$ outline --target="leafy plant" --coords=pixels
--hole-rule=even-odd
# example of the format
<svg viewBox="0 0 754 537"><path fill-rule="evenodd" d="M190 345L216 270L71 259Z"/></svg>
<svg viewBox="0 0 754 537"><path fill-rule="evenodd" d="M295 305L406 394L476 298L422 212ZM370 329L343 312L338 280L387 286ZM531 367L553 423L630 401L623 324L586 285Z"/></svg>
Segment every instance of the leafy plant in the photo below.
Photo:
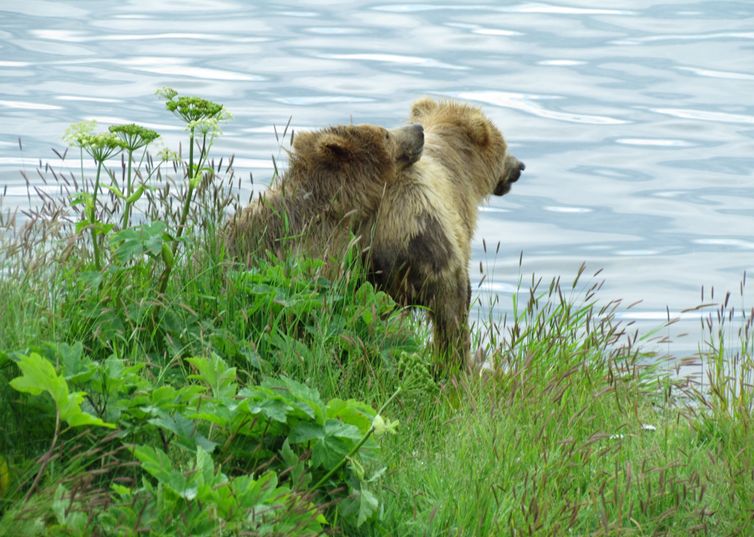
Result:
<svg viewBox="0 0 754 537"><path fill-rule="evenodd" d="M225 111L223 105L197 97L179 96L176 91L170 88L164 88L157 93L166 99L166 108L183 120L189 133L189 157L187 168L188 187L185 194L182 208L172 247L172 254L175 255L179 242L183 235L193 198L194 193L198 186L204 172L213 173L212 169L206 167L210 149L216 137L220 132L219 127L220 122L229 119L230 115ZM172 264L166 266L160 278L159 291L162 295L166 290L172 269ZM201 136L201 141L198 145L199 155L195 162L194 152L197 135Z"/></svg>
<svg viewBox="0 0 754 537"><path fill-rule="evenodd" d="M43 345L39 350L61 364L58 372L50 359L36 352L15 357L22 375L11 381L12 388L31 395L50 394L56 406L56 424L51 443L27 492L26 499L43 484L42 475L49 461L59 459L62 466L78 465L80 449L73 438L60 429L60 420L72 427L88 427L112 455L127 447L138 462L138 473L122 459L102 473L101 485L126 478L141 487L113 486L107 494L111 506L103 512L90 513L67 487L60 483L50 506L57 523L49 527L80 531L123 529L128 526L157 529L158 524L166 534L213 534L218 523L229 528L260 531L264 528L296 528L303 535L317 534L325 521L316 505L329 505L326 511L342 523L357 527L378 516L380 502L370 487L385 469L373 437L396 425L386 421L368 405L352 400L322 401L317 391L288 378L268 378L258 385L240 386L235 371L218 356L188 358L191 371L177 387L167 382L156 385L141 374L142 366L127 366L116 356L98 364L84 355L82 345ZM116 436L96 434L97 427L117 428ZM85 399L89 408L112 422L82 410ZM220 471L215 461L224 461L225 472ZM147 475L156 481L156 487L145 479ZM88 390L71 392L71 386ZM67 501L69 505L63 509L56 507ZM96 486L91 480L84 488ZM190 454L194 464L186 464Z"/></svg>
<svg viewBox="0 0 754 537"><path fill-rule="evenodd" d="M44 392L48 393L53 399L56 409L56 422L62 420L72 427L88 425L94 425L112 428L115 426L81 410L81 406L86 394L82 392L70 393L66 380L55 372L54 368L50 362L35 352L27 356L22 355L17 363L22 375L10 381L10 385L18 391L35 395L39 395Z"/></svg>

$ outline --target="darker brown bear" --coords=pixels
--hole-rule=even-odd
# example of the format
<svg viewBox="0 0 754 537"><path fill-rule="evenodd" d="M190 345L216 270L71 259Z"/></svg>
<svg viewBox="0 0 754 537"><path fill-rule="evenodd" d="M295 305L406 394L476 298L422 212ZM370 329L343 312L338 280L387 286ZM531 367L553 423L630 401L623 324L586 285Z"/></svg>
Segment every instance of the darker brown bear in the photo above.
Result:
<svg viewBox="0 0 754 537"><path fill-rule="evenodd" d="M339 265L353 232L374 215L386 189L390 188L402 171L419 159L423 148L423 130L421 126L410 126L391 130L371 125L343 125L312 132L303 132L295 134L287 173L264 196L237 214L229 224L226 235L226 243L230 254L248 261L254 252L271 251L279 256L294 252L302 252L317 257L325 257L331 268Z"/></svg>

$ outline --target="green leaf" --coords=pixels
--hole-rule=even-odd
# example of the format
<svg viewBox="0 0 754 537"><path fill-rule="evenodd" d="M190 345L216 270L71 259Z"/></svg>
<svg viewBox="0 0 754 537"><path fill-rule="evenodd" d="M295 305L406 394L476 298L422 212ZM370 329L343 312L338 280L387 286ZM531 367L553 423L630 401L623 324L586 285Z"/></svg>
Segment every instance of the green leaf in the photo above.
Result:
<svg viewBox="0 0 754 537"><path fill-rule="evenodd" d="M343 457L347 456L350 452L361 439L361 434L355 426L345 424L329 419L325 426L325 436L318 441L312 448L312 461L314 465L329 469L334 467L340 462Z"/></svg>
<svg viewBox="0 0 754 537"><path fill-rule="evenodd" d="M70 197L70 202L72 206L81 205L87 206L91 204L92 196L90 193L80 192Z"/></svg>
<svg viewBox="0 0 754 537"><path fill-rule="evenodd" d="M164 222L159 221L150 223L127 228L113 234L111 241L115 251L115 258L121 265L136 260L140 260L145 255L157 256L161 255L163 242L165 239L165 231L166 227Z"/></svg>
<svg viewBox="0 0 754 537"><path fill-rule="evenodd" d="M128 197L126 201L130 204L134 204L140 199L144 192L146 188L146 184L141 184L136 190L135 192Z"/></svg>
<svg viewBox="0 0 754 537"><path fill-rule="evenodd" d="M96 288L100 285L103 280L103 275L102 271L81 271L83 272L78 272L75 276L78 281L86 287L88 291L95 292Z"/></svg>
<svg viewBox="0 0 754 537"><path fill-rule="evenodd" d="M55 531L51 532L56 535L84 536L90 533L86 531L89 520L85 513L75 510L69 491L63 485L59 485L54 494L51 508L60 527L55 529L65 530L62 534Z"/></svg>
<svg viewBox="0 0 754 537"><path fill-rule="evenodd" d="M247 409L252 415L261 414L272 420L282 423L287 423L288 413L294 409L290 405L278 398L273 399L262 399L254 402L247 400L242 403L241 408Z"/></svg>
<svg viewBox="0 0 754 537"><path fill-rule="evenodd" d="M118 198L121 199L125 199L126 196L124 194L117 186L113 185L106 185L105 188L109 190L114 195Z"/></svg>
<svg viewBox="0 0 754 537"><path fill-rule="evenodd" d="M167 242L163 242L161 248L161 253L162 259L166 266L172 268L174 265L175 257L170 247Z"/></svg>
<svg viewBox="0 0 754 537"><path fill-rule="evenodd" d="M326 414L327 418L333 419L337 419L345 423L356 426L363 435L370 429L376 412L370 405L353 399L346 400L338 399L332 399L327 403Z"/></svg>
<svg viewBox="0 0 754 537"><path fill-rule="evenodd" d="M324 408L318 392L316 390L296 381L285 377L277 379L269 378L263 381L262 387L267 388L280 396L284 397L286 401L306 416L320 423L324 423Z"/></svg>
<svg viewBox="0 0 754 537"><path fill-rule="evenodd" d="M156 426L169 431L176 435L176 440L180 446L192 452L200 447L208 452L212 452L216 448L217 444L209 440L197 430L197 424L193 421L178 413L172 415L159 409L152 412L158 416L147 421Z"/></svg>
<svg viewBox="0 0 754 537"><path fill-rule="evenodd" d="M325 429L320 425L312 423L298 423L291 431L287 440L294 444L307 442L315 439L318 440L324 440L325 436Z"/></svg>
<svg viewBox="0 0 754 537"><path fill-rule="evenodd" d="M359 508L357 522L357 528L373 516L377 511L379 507L379 501L376 496L367 489L362 486L358 496Z"/></svg>
<svg viewBox="0 0 754 537"><path fill-rule="evenodd" d="M79 234L83 231L87 229L89 225L89 223L86 219L81 221L77 222L75 228L76 233Z"/></svg>
<svg viewBox="0 0 754 537"><path fill-rule="evenodd" d="M325 434L327 437L331 437L343 439L349 439L357 443L362 439L362 433L355 426L340 422L336 420L327 420L325 427Z"/></svg>
<svg viewBox="0 0 754 537"><path fill-rule="evenodd" d="M114 230L114 225L112 224L96 221L91 223L90 222L90 226L94 231L97 235L107 235L113 228Z"/></svg>
<svg viewBox="0 0 754 537"><path fill-rule="evenodd" d="M115 424L107 423L96 417L81 410L81 404L84 400L86 394L82 392L69 393L68 385L64 377L58 375L50 362L35 352L28 355L22 355L17 364L23 375L10 380L10 384L15 390L33 395L39 395L44 392L49 393L56 405L61 420L65 421L69 426L74 427L86 425L92 425L115 428Z"/></svg>
<svg viewBox="0 0 754 537"><path fill-rule="evenodd" d="M349 492L348 497L343 500L339 506L338 509L342 516L353 523L355 521L356 526L359 527L376 515L379 509L379 499L361 483L356 486L349 486Z"/></svg>
<svg viewBox="0 0 754 537"><path fill-rule="evenodd" d="M113 492L119 496L124 499L130 498L132 496L133 492L131 488L115 483L111 483L110 487Z"/></svg>
<svg viewBox="0 0 754 537"><path fill-rule="evenodd" d="M213 401L203 403L200 411L194 412L186 412L186 417L192 420L204 420L223 427L228 426L232 421L235 414L235 407L230 408L223 405L214 403Z"/></svg>
<svg viewBox="0 0 754 537"><path fill-rule="evenodd" d="M64 374L66 381L74 383L79 382L86 382L91 378L96 369L96 365L88 356L84 355L83 348L83 344L79 341L73 345L69 345L65 343L60 343L56 345L56 350L60 360L61 372Z"/></svg>
<svg viewBox="0 0 754 537"><path fill-rule="evenodd" d="M197 494L197 487L179 471L175 470L170 459L167 454L158 448L154 448L150 446L137 446L133 454L141 461L143 469L177 495L187 500L193 500Z"/></svg>
<svg viewBox="0 0 754 537"><path fill-rule="evenodd" d="M186 360L195 367L200 374L194 375L189 375L190 378L204 381L210 388L214 397L218 399L227 399L235 397L237 386L234 382L236 378L236 368L229 368L226 362L216 355L213 355L211 359L199 357L189 358Z"/></svg>
<svg viewBox="0 0 754 537"><path fill-rule="evenodd" d="M312 478L311 474L306 471L307 469L305 462L296 454L290 446L289 439L286 439L280 451L280 454L286 468L290 469L291 483L293 487L298 490L305 490L311 482Z"/></svg>
<svg viewBox="0 0 754 537"><path fill-rule="evenodd" d="M214 461L209 453L200 447L197 447L196 456L196 466L195 471L190 475L190 480L196 484L199 492L198 496L200 500L213 500L214 491L218 489L228 481L227 477L221 472L215 473Z"/></svg>

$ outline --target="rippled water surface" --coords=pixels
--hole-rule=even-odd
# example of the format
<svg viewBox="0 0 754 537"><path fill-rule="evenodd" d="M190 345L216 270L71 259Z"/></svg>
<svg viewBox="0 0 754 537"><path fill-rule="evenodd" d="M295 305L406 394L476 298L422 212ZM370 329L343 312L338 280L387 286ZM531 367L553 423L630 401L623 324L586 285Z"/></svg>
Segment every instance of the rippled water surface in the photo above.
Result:
<svg viewBox="0 0 754 537"><path fill-rule="evenodd" d="M154 96L154 89L167 85L224 103L233 114L218 152L231 153L263 184L272 173L271 155L279 152L272 125L284 125L290 116L296 130L352 121L396 125L405 121L411 101L423 94L460 98L480 105L502 129L513 151L528 164L525 176L504 199L492 199L481 215L474 256L496 270L480 288L509 294L518 277L519 252L523 251L523 273L572 277L583 260L591 273L602 268L604 299L644 300L628 317L653 321L700 302L700 288L735 289L744 270L754 268L754 5L750 2L629 1L540 3L493 2L453 3L170 1L127 1L68 2L6 0L0 6L0 187L8 186L5 204L26 204L26 190L18 169L33 170L38 159L51 157L68 123L93 118L105 124L136 121L158 129L170 140L178 140L180 127ZM484 255L482 237L493 253Z"/></svg>

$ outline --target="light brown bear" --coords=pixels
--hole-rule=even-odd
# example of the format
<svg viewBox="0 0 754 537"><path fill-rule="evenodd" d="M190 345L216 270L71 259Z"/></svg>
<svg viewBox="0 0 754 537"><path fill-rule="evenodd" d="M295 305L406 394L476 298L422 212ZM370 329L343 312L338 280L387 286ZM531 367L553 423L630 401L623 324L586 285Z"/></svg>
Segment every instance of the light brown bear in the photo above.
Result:
<svg viewBox="0 0 754 537"><path fill-rule="evenodd" d="M232 255L249 263L253 254L271 251L280 257L297 252L325 259L332 275L339 265L352 238L376 212L386 190L392 186L403 171L419 159L423 146L423 128L417 125L390 130L374 125L342 125L317 131L295 133L287 172L265 195L238 213L229 224L225 235L227 250Z"/></svg>
<svg viewBox="0 0 754 537"><path fill-rule="evenodd" d="M422 98L413 104L409 121L424 127L424 150L420 160L403 171L397 181L389 184L376 212L363 228L365 233L371 232L370 278L401 304L427 306L432 323L435 353L446 369L457 370L464 365L470 366L470 339L468 323L470 296L469 266L472 237L476 226L478 207L489 195L505 195L526 166L507 152L507 145L501 133L479 108L451 101L437 102L429 98Z"/></svg>

